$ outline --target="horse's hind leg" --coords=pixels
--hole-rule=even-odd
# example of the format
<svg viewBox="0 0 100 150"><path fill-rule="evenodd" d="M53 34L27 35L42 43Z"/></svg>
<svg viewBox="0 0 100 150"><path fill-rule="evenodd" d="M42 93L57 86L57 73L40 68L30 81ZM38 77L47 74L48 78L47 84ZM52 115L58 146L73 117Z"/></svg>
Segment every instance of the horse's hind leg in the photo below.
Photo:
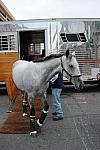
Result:
<svg viewBox="0 0 100 150"><path fill-rule="evenodd" d="M23 92L22 95L22 99L23 111L22 109L23 113L23 116L27 116L27 93Z"/></svg>
<svg viewBox="0 0 100 150"><path fill-rule="evenodd" d="M31 97L29 98L30 106L30 134L31 136L35 136L37 134L35 120L36 120L35 111L34 105L33 102L33 98Z"/></svg>

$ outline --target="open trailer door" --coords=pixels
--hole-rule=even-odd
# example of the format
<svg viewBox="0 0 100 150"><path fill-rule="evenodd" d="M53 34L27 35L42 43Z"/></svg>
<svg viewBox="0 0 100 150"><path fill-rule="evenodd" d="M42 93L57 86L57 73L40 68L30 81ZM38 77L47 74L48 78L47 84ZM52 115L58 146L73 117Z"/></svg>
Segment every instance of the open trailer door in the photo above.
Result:
<svg viewBox="0 0 100 150"><path fill-rule="evenodd" d="M20 31L19 33L19 37L20 41L19 39L20 45L20 59L24 60L33 61L39 58L44 57L45 57L45 30L38 30L34 31Z"/></svg>

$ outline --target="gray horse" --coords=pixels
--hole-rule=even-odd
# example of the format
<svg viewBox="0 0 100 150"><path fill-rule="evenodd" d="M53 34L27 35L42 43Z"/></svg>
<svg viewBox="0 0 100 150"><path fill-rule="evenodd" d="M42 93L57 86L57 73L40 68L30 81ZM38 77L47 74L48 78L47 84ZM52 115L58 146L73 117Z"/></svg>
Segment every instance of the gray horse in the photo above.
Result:
<svg viewBox="0 0 100 150"><path fill-rule="evenodd" d="M49 107L45 94L47 90L49 83L49 81L53 76L56 72L63 72L63 76L67 77L74 85L76 89L82 89L84 84L83 83L79 67L79 65L74 55L75 54L69 54L69 51L67 50L65 55L61 55L55 54L57 55L51 55L46 57L42 60L39 62L30 62L22 60L19 60L17 61L13 64L12 73L13 78L14 82L18 89L27 93L28 97L28 100L30 108L30 135L36 135L37 131L36 127L35 116L34 102L35 96L41 96L44 106L40 117L37 121L37 125L40 127L42 126L45 119L47 115Z"/></svg>

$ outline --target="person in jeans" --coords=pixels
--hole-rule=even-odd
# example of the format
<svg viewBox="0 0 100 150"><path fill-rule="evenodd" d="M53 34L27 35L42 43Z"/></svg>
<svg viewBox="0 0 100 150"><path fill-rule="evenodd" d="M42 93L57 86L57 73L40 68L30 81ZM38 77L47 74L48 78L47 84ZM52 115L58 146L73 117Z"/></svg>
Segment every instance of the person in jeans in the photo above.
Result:
<svg viewBox="0 0 100 150"><path fill-rule="evenodd" d="M63 118L63 113L61 103L61 99L60 98L62 89L64 85L63 78L62 72L61 74L60 72L58 73L54 76L52 77L54 78L50 79L49 85L50 85L52 92L53 101L54 111L52 114L53 114L53 120L57 121L58 120L62 120Z"/></svg>

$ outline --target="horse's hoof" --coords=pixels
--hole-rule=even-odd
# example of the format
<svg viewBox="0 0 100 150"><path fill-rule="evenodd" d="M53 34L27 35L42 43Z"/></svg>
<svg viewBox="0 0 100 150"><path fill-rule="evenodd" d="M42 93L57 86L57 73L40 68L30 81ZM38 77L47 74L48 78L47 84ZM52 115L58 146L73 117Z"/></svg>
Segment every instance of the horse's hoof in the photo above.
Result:
<svg viewBox="0 0 100 150"><path fill-rule="evenodd" d="M23 113L22 115L23 117L29 115L27 113Z"/></svg>
<svg viewBox="0 0 100 150"><path fill-rule="evenodd" d="M12 111L13 110L8 110L7 113L11 113Z"/></svg>
<svg viewBox="0 0 100 150"><path fill-rule="evenodd" d="M37 133L41 133L41 127L44 125L39 123L39 119L38 118L36 126L37 132Z"/></svg>
<svg viewBox="0 0 100 150"><path fill-rule="evenodd" d="M37 136L37 131L32 131L34 132L30 132L30 136L35 137Z"/></svg>
<svg viewBox="0 0 100 150"><path fill-rule="evenodd" d="M37 133L41 133L41 127L37 124L36 128L37 132Z"/></svg>

